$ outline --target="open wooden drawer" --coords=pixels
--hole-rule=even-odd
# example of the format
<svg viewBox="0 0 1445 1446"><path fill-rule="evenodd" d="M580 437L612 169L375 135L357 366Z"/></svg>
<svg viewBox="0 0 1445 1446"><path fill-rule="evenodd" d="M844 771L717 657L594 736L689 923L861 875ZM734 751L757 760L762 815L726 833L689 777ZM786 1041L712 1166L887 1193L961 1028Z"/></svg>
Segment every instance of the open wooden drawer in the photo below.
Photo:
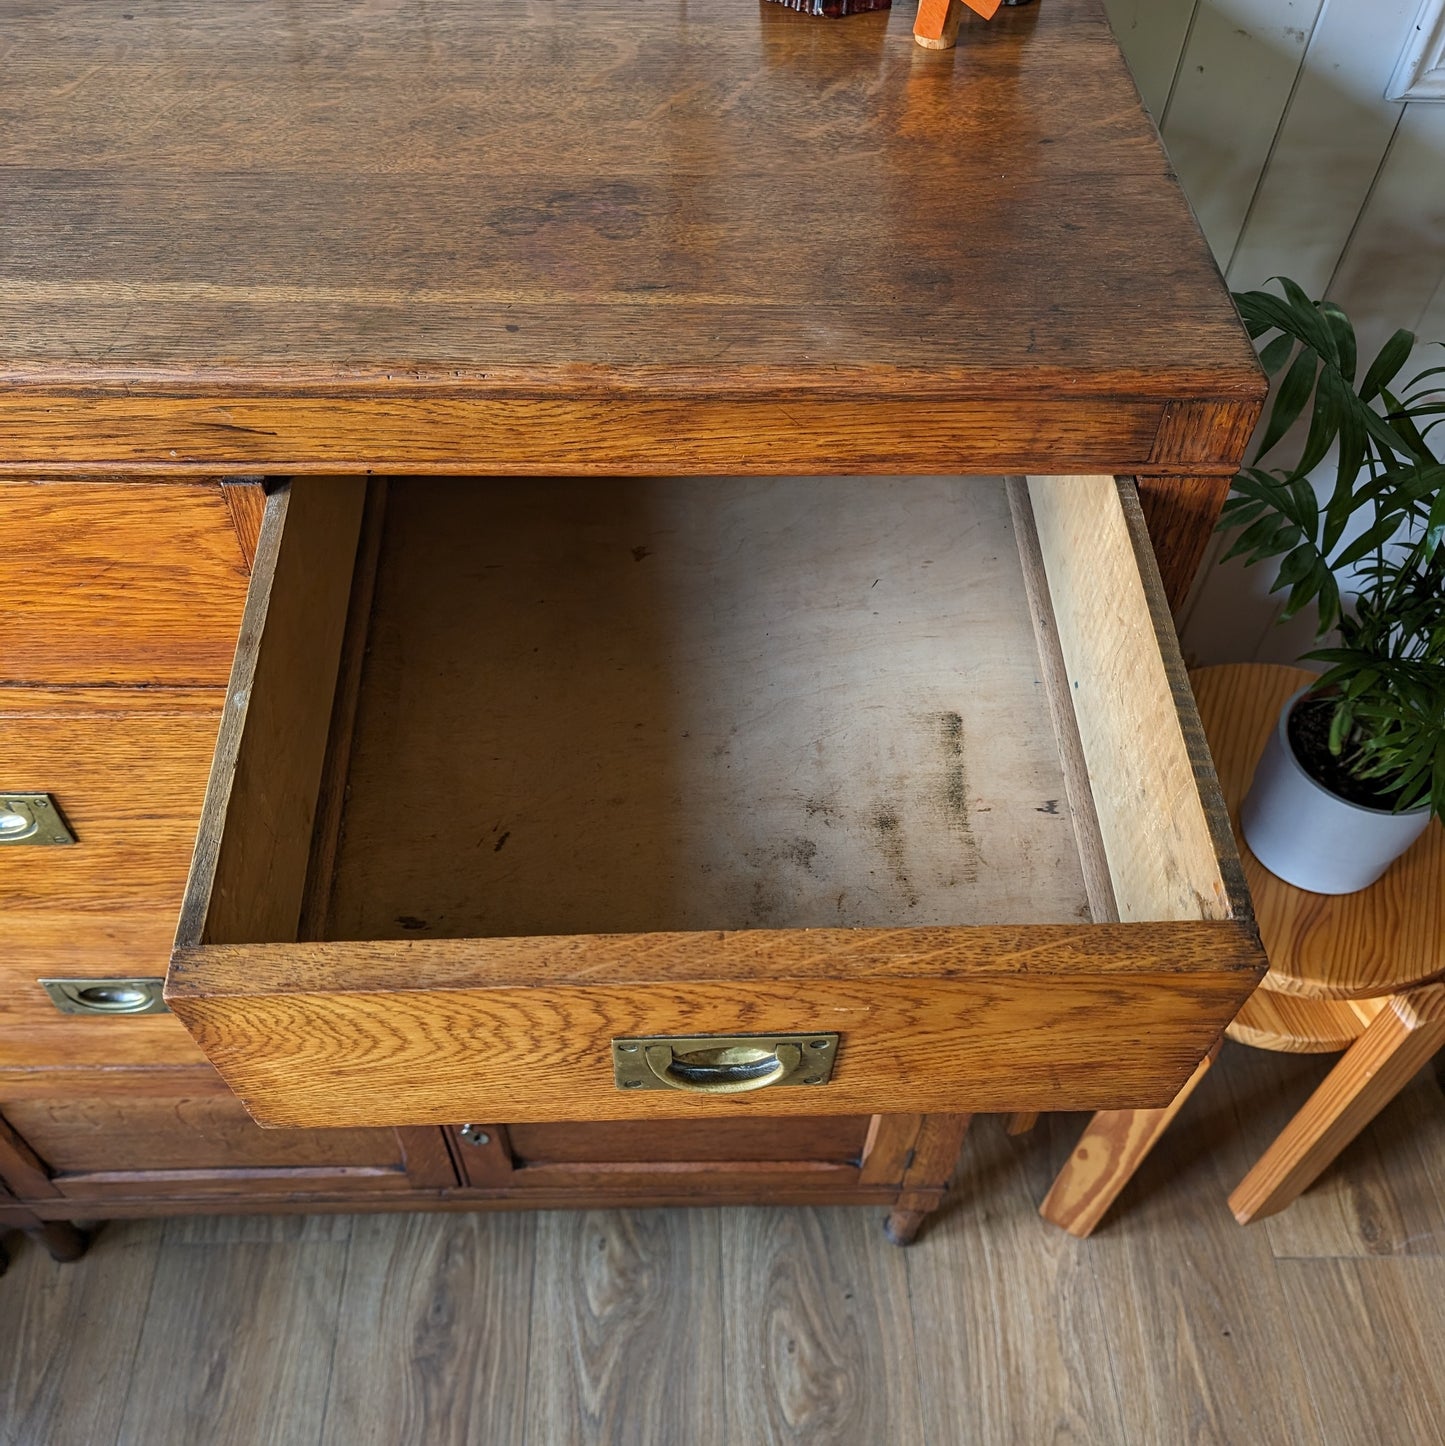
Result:
<svg viewBox="0 0 1445 1446"><path fill-rule="evenodd" d="M1103 476L1029 479L879 478L297 481L271 495L166 998L253 1116L266 1125L315 1126L803 1114L1083 1109L1166 1104L1263 973L1263 957L1132 487ZM834 1033L831 1079L810 1088L785 1047L745 1064L648 1052L650 1089L619 1086L613 1044L656 1036L771 1036ZM702 1082L762 1083L725 1097L691 1088Z"/></svg>

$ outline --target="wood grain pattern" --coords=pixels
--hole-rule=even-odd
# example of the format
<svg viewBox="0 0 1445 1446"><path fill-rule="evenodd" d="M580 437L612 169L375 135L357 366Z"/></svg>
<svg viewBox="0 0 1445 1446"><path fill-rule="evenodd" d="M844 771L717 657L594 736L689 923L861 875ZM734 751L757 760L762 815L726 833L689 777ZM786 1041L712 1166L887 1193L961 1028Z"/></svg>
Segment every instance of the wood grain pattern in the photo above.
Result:
<svg viewBox="0 0 1445 1446"><path fill-rule="evenodd" d="M401 1157L393 1132L385 1130L269 1131L259 1129L235 1100L224 1097L155 1099L126 1097L117 1091L106 1097L7 1100L4 1116L56 1175L143 1170L251 1169L284 1167L369 1166L382 1170L401 1170Z"/></svg>
<svg viewBox="0 0 1445 1446"><path fill-rule="evenodd" d="M1382 1110L1426 1062L1445 1044L1445 986L1435 984L1393 997L1231 1194L1229 1206L1241 1224L1271 1215L1287 1207L1336 1157L1344 1146Z"/></svg>
<svg viewBox="0 0 1445 1446"><path fill-rule="evenodd" d="M495 399L467 394L360 400L355 393L228 402L219 428L214 407L179 397L139 395L91 400L59 430L52 425L62 400L21 390L0 394L0 431L10 439L0 460L0 476L43 466L58 473L95 471L97 454L139 476L261 467L286 476L382 471L419 475L785 475L835 469L845 473L980 473L1037 471L1103 465L1128 473L1146 469L1163 408L1151 402L1090 405L1078 401L930 398L917 402L857 398L842 400L786 395L782 400L651 399L622 396ZM1205 458L1178 463L1179 471L1195 470ZM48 421L42 442L24 442ZM687 324L682 317L667 316L669 329ZM157 448L157 433L173 446Z"/></svg>
<svg viewBox="0 0 1445 1446"><path fill-rule="evenodd" d="M1445 1253L1445 1116L1433 1071L1421 1071L1289 1209L1267 1219L1246 1234L1263 1233L1276 1260L1406 1256L1437 1257ZM1289 1055L1229 1045L1213 1074L1203 1112L1209 1121L1204 1137L1181 1141L1180 1150L1208 1150L1217 1184L1215 1199L1223 1199L1287 1125L1292 1115L1326 1077L1337 1061L1327 1055Z"/></svg>
<svg viewBox="0 0 1445 1446"><path fill-rule="evenodd" d="M924 1440L921 1416L922 1383L918 1380L904 1253L887 1248L875 1228L838 1233L831 1212L799 1211L722 1216L722 1327L719 1345L729 1369L722 1442L765 1441L778 1443L912 1441ZM872 1322L881 1317L890 1320L890 1330L879 1333Z"/></svg>
<svg viewBox="0 0 1445 1446"><path fill-rule="evenodd" d="M1038 655L1038 663L1052 721L1090 918L1094 923L1117 922L1120 916L1086 759L1066 663L1060 645L1057 620L1027 481L1019 477L1007 480L1009 504Z"/></svg>
<svg viewBox="0 0 1445 1446"><path fill-rule="evenodd" d="M941 1204L951 1182L970 1122L970 1116L959 1114L924 1116L902 1180L898 1198L885 1223L885 1234L891 1243L902 1246L913 1242L924 1219Z"/></svg>
<svg viewBox="0 0 1445 1446"><path fill-rule="evenodd" d="M1206 551L1231 483L1229 476L1140 476L1137 480L1139 498L1171 612L1179 617Z"/></svg>
<svg viewBox="0 0 1445 1446"><path fill-rule="evenodd" d="M15 1198L22 1201L31 1201L58 1196L60 1192L52 1180L52 1172L26 1139L22 1137L8 1120L0 1116L0 1180Z"/></svg>
<svg viewBox="0 0 1445 1446"><path fill-rule="evenodd" d="M1247 994L1256 976L1251 935L1235 923L950 931L749 931L737 934L286 946L220 946L176 952L169 983L171 1005L257 1119L285 1125L446 1123L469 1118L568 1119L585 1096L591 1118L693 1117L737 1111L705 1096L619 1092L612 1087L609 1041L619 1034L729 1033L830 1026L844 1035L834 1079L800 1106L785 1089L759 1092L747 1100L747 1114L906 1112L910 1106L945 1111L1069 1108L1167 1102ZM1039 1057L1039 1031L1048 1033L1048 1057Z"/></svg>
<svg viewBox="0 0 1445 1446"><path fill-rule="evenodd" d="M1413 848L1370 889L1344 896L1313 895L1286 885L1260 866L1241 839L1240 851L1270 963L1266 985L1276 992L1337 999L1359 999L1388 994L1445 973L1445 830L1436 819ZM1300 669L1261 665L1203 668L1192 675L1200 712L1221 765L1220 782L1234 821L1266 739L1285 700L1313 676Z"/></svg>
<svg viewBox="0 0 1445 1446"><path fill-rule="evenodd" d="M1207 1073L1218 1053L1218 1044L1201 1061L1174 1099L1163 1109L1097 1112L1039 1208L1042 1217L1080 1239L1090 1235Z"/></svg>
<svg viewBox="0 0 1445 1446"><path fill-rule="evenodd" d="M176 938L184 943L233 936L244 918L248 938L294 938L299 920L361 516L364 484L360 479L315 479L278 490L269 500L209 783Z"/></svg>
<svg viewBox="0 0 1445 1446"><path fill-rule="evenodd" d="M356 551L356 558L338 662L334 697L318 789L315 818L296 935L300 939L325 939L330 929L333 885L345 811L357 711L370 629L388 486L384 479L373 479L367 484Z"/></svg>
<svg viewBox="0 0 1445 1446"><path fill-rule="evenodd" d="M901 10L819 28L776 6L679 18L663 0L585 6L562 27L527 3L364 6L329 0L300 17L278 5L159 24L119 19L112 0L90 0L30 18L29 44L11 58L0 124L13 221L1 307L4 463L126 461L159 467L296 472L309 465L460 466L776 472L788 468L1037 470L1050 432L1054 465L1144 470L1166 402L1255 404L1262 389L1252 355L1130 83L1097 0L1058 0L969 27L966 65L919 54ZM850 398L823 415L782 416L806 393ZM828 266L794 265L796 236L812 235ZM566 400L591 387L608 399L593 416ZM1055 395L1073 395L1056 422L1029 423ZM1190 464L1234 465L1212 438ZM57 93L79 64L99 66L76 92ZM903 236L909 261L901 288L892 249ZM608 100L621 85L636 103L622 116Z"/></svg>
<svg viewBox="0 0 1445 1446"><path fill-rule="evenodd" d="M543 1163L653 1162L658 1163L773 1161L821 1161L856 1164L865 1153L864 1144L871 1121L866 1117L806 1117L771 1121L763 1131L745 1117L709 1121L704 1128L691 1121L603 1122L513 1125L508 1130L509 1145L520 1169L527 1169ZM901 1178L901 1168L896 1174L883 1173L863 1183L891 1183Z"/></svg>
<svg viewBox="0 0 1445 1446"><path fill-rule="evenodd" d="M246 591L246 567L220 485L214 482L172 483L0 480L0 533L6 540L6 564L0 571L0 686L13 684L224 687Z"/></svg>
<svg viewBox="0 0 1445 1446"><path fill-rule="evenodd" d="M1029 478L1029 490L1061 648L1120 919L1127 921L1149 919L1228 918L1237 911L1227 881L1230 850L1212 825L1200 793L1210 784L1207 754L1191 755L1162 651L1177 655L1166 617L1156 635L1128 521L1112 477ZM1145 799L1159 813L1148 829L1139 828L1137 808Z"/></svg>
<svg viewBox="0 0 1445 1446"><path fill-rule="evenodd" d="M920 0L913 31L915 42L926 49L950 49L956 44L959 27L964 15L964 0Z"/></svg>
<svg viewBox="0 0 1445 1446"><path fill-rule="evenodd" d="M504 482L393 480L370 632L347 645L365 654L329 933L355 939L539 935L753 927L816 927L1077 921L1086 911L1058 754L1032 656L1030 621L1003 488L995 478L824 478Z"/></svg>
<svg viewBox="0 0 1445 1446"><path fill-rule="evenodd" d="M1133 1207L1107 1232L1085 1246L1059 1238L1091 1258L1103 1347L1112 1363L1123 1427L1120 1441L1233 1441L1246 1439L1314 1446L1321 1440L1314 1423L1302 1349L1295 1335L1293 1303L1285 1292L1266 1239L1238 1230L1221 1204L1222 1183L1197 1137L1157 1150L1138 1175ZM1337 1446L1353 1446L1345 1436Z"/></svg>
<svg viewBox="0 0 1445 1446"><path fill-rule="evenodd" d="M859 1178L861 1183L900 1183L907 1169L925 1116L915 1114L897 1115L875 1115L871 1117L859 1163Z"/></svg>
<svg viewBox="0 0 1445 1446"><path fill-rule="evenodd" d="M150 961L150 973L161 969L184 882L224 695L218 690L49 690L16 687L0 689L0 749L7 787L51 793L79 841L75 846L0 850L0 877L11 941L0 971L8 979L27 974L26 947L69 944L78 963L116 945Z"/></svg>
<svg viewBox="0 0 1445 1446"><path fill-rule="evenodd" d="M1231 457L1243 457L1262 410L1255 400L1235 400L1220 398L1208 401L1181 401L1168 404L1155 441L1151 471L1202 462L1212 462L1219 466L1226 465ZM1198 472L1214 471L1212 467L1200 466Z"/></svg>
<svg viewBox="0 0 1445 1446"><path fill-rule="evenodd" d="M520 1122L570 1118L576 1089L596 1098L595 1118L693 1117L718 1105L679 1095L652 1099L612 1091L605 1042L616 1033L728 1032L799 1028L825 1020L856 1031L846 1040L839 1072L823 1096L822 1113L1046 1107L1048 1101L1084 1104L1165 1102L1225 1022L1225 1000L1237 1005L1257 964L1249 921L1201 921L1198 880L1188 879L1188 901L1173 890L1163 914L1194 921L1175 927L998 930L985 923L1020 907L1028 917L1078 917L1077 895L1049 904L1046 889L1070 885L1038 847L1019 849L1018 839L1034 839L1056 854L1072 830L1052 807L1034 805L1027 785L1008 813L985 817L1005 796L971 787L965 770L973 732L986 732L994 764L1007 737L1010 759L1023 758L1022 773L1039 785L1036 743L1052 756L1057 745L1046 726L1031 740L1001 715L989 726L966 722L962 710L974 706L960 691L951 730L929 732L929 746L946 745L940 785L947 806L933 836L942 849L942 879L956 881L966 870L969 839L998 873L969 875L970 893L979 928L827 928L843 906L835 890L851 890L864 873L877 877L879 859L866 853L830 879L827 848L842 847L826 830L848 822L849 799L821 803L812 773L775 780L767 771L778 754L825 758L840 727L781 735L790 746L781 750L767 729L777 730L782 706L769 700L762 720L743 719L770 742L713 735L715 708L686 713L686 700L700 661L714 667L729 692L767 698L777 679L764 668L756 689L742 685L738 662L753 655L739 651L731 624L720 635L728 647L694 654L684 620L670 622L681 642L656 642L658 576L658 567L715 580L702 566L737 555L749 558L745 582L726 571L699 594L664 590L669 621L691 606L712 629L734 616L733 596L763 598L765 642L779 626L766 621L799 606L798 577L809 577L808 601L821 609L818 634L782 635L762 653L765 660L780 658L792 692L811 680L819 645L835 636L827 605L830 595L851 596L846 588L816 582L834 575L809 554L798 560L792 541L805 522L826 541L832 536L817 519L830 499L850 504L838 522L839 556L852 557L857 529L884 535L903 554L894 565L921 575L932 563L886 530L899 525L889 512L876 516L865 494L840 484L752 484L691 494L692 509L675 513L675 526L645 525L653 514L674 506L672 490L652 486L635 494L649 506L619 532L616 516L595 514L574 484L553 484L540 492L502 488L487 496L450 484L392 488L387 519L402 531L397 549L382 545L380 561L385 570L374 607L371 691L363 679L343 844L330 919L331 932L356 941L265 947L282 933L268 895L258 924L244 917L254 891L240 890L224 926L207 922L209 943L195 950L196 926L183 926L168 985L172 1006L253 1110L269 1123L421 1124L504 1118ZM629 657L605 628L592 643L586 631L574 665L562 670L573 695L523 716L528 728L507 733L508 746L488 744L487 710L516 709L558 674L556 648L574 643L584 612L561 604L600 542L611 586L640 589L649 625L637 634L646 659L659 652L668 664L656 704L641 704L635 682L610 703L628 751L638 748L637 712L664 722L662 762L675 764L689 734L700 728L711 773L688 773L689 785L647 783L659 770L650 764L641 774L642 797L669 826L682 796L690 800L682 824L699 812L708 822L708 838L680 849L674 840L653 862L645 850L633 858L611 813L583 855L597 776L616 777L615 751L580 770L575 783L557 783L570 751L589 758L573 709L584 666L595 653L610 670ZM1037 481L1039 496L1070 506L1081 520L1092 510L1114 520L1118 576L1134 578L1135 592L1116 605L1113 624L1140 646L1154 646L1154 700L1177 734L1177 769L1193 799L1193 814L1174 789L1170 829L1193 829L1190 839L1210 851L1217 845L1195 789L1208 787L1207 767L1192 760L1177 717L1188 696L1171 693L1155 639L1159 627L1137 572L1148 556L1136 557L1130 528L1111 479L1094 488ZM787 844L797 864L797 903L776 903L771 912L725 893L736 864L732 854L707 853L712 836L754 827L755 816L796 793L807 814L823 813L821 841L800 857L801 845ZM522 571L516 593L552 602L536 606L539 622L494 672L501 683L461 693L468 705L454 719L441 707L439 688L459 689L468 676L455 660L490 647L509 594L505 585L493 606L469 613L459 605L508 560L505 544L520 536L546 565ZM926 900L884 850L896 881L869 884L848 923L958 921L948 892ZM985 559L1008 542L1003 493L993 490L923 491L924 502L947 502L948 519L965 519L966 556ZM488 517L496 499L519 498L525 514L561 495L586 524L556 557L555 522L540 542L531 530L458 526L459 517ZM1029 653L1002 647L985 631L971 641L972 665L994 679L987 691L997 695L1002 679L1024 680L1016 711L1040 708ZM537 731L547 765L508 813L488 786L473 795L475 776L516 788L487 763L495 755L512 758ZM875 547L863 572L847 572L866 609L897 617L899 605L880 587L887 550ZM246 817L243 801L224 825L225 799L212 793L208 837L222 840L233 826L245 837L266 841L270 829ZM517 808L535 808L538 789L557 793L536 837L510 846ZM1021 573L984 571L992 607L1001 596L1027 622ZM1029 1018L1052 1032L1047 1070L1011 1031ZM842 669L845 683L877 676L889 698L898 691L890 667L872 659ZM765 778L760 798L738 807L733 763ZM764 832L752 853L734 840L737 857L783 867L775 840ZM979 590L946 583L927 615L948 622L953 594L977 599ZM1104 1035L1148 1036L1121 1070ZM1209 855L1215 897L1202 912L1227 915L1231 904L1217 862ZM458 783L453 753L470 728L482 741ZM748 1113L786 1114L799 1108L784 1096L749 1100ZM671 888L666 869L688 861L689 848L707 865ZM1096 713L1132 686L1133 678L1099 684ZM948 663L929 654L913 669L924 686ZM399 557L409 560L404 606L396 605ZM477 552L471 537L502 538L501 553ZM666 539L678 556L654 562L651 541ZM900 668L901 645L890 631L889 665ZM647 822L640 805L627 814L628 827L642 829ZM702 807L711 797L697 782L722 791L723 807ZM836 679L819 694L836 714ZM900 757L904 741L892 729L889 759ZM263 759L269 750L243 738L238 745ZM674 925L671 932L636 933L637 925ZM736 922L763 926L730 933L715 926ZM558 880L555 860L565 855L574 866ZM452 591L440 580L455 566L460 584ZM286 627L285 602L273 597L270 606ZM852 781L867 770L850 761L843 774ZM692 539L702 520L711 551ZM915 782L908 776L895 791L904 800ZM262 689L242 686L253 708ZM313 737L321 715L313 710L307 733ZM984 1058L997 1046L1004 1052L991 1058L992 1082ZM900 501L918 490L908 483L898 489ZM407 937L436 931L461 938ZM400 824L393 800L407 800ZM648 539L643 545L623 546L636 534ZM1025 977L1042 969L1047 985ZM755 651L751 632L742 633L747 649ZM604 613L609 623L632 614ZM199 874L193 897L205 895ZM419 766L402 761L413 749ZM903 802L888 816L904 818ZM216 843L198 849L203 860ZM468 934L495 936L468 942ZM796 932L778 926L813 926Z"/></svg>
<svg viewBox="0 0 1445 1446"><path fill-rule="evenodd" d="M718 1212L690 1212L681 1217L660 1212L557 1213L538 1218L532 1303L531 1358L537 1365L527 1373L527 1430L539 1439L603 1445L686 1440L725 1446L722 1360L727 1323L723 1284L722 1215Z"/></svg>
<svg viewBox="0 0 1445 1446"><path fill-rule="evenodd" d="M427 1442L429 1446L467 1446L474 1442L514 1443L524 1439L538 1220L530 1216L419 1215L360 1218L351 1226L329 1370L331 1381L347 1385L326 1393L321 1446L390 1446L403 1441ZM379 1344L406 1342L404 1355L417 1366L406 1390L397 1390L388 1374L374 1371Z"/></svg>
<svg viewBox="0 0 1445 1446"><path fill-rule="evenodd" d="M0 1071L76 1063L198 1063L204 1059L172 1016L99 1020L62 1017L36 981L41 977L162 976L168 958L224 695L219 689L175 689L0 687L0 750L7 786L51 792L80 840L76 847L0 849L0 895L4 900L7 943L0 955Z"/></svg>
<svg viewBox="0 0 1445 1446"><path fill-rule="evenodd" d="M222 495L227 504L248 574L254 565L265 511L266 497L265 479L258 477L237 477L221 479Z"/></svg>
<svg viewBox="0 0 1445 1446"><path fill-rule="evenodd" d="M1230 1039L1258 1048L1300 1053L1337 1052L1350 1046L1385 1004L1385 1000L1339 1001L1284 994L1261 986L1250 997L1225 1032Z"/></svg>
<svg viewBox="0 0 1445 1446"><path fill-rule="evenodd" d="M1435 1078L1425 1071L1351 1151L1382 1146L1374 1201L1345 1188L1360 1170L1333 1172L1285 1214L1247 1232L1223 1208L1220 1168L1247 1161L1266 1144L1302 1083L1322 1062L1229 1046L1144 1169L1136 1207L1087 1246L1041 1227L1034 1207L1077 1122L1048 1118L1028 1138L1008 1139L999 1120L976 1120L960 1173L959 1199L912 1252L890 1251L879 1239L877 1210L812 1209L796 1220L770 1208L624 1216L618 1227L644 1242L642 1283L631 1302L605 1297L618 1331L605 1345L611 1382L655 1380L656 1328L693 1342L689 1314L718 1289L718 1252L692 1250L694 1219L718 1222L728 1315L740 1322L706 1362L715 1379L688 1386L686 1400L722 1399L721 1425L695 1420L681 1439L721 1442L799 1438L843 1446L913 1443L1264 1441L1287 1446L1435 1440L1439 1392L1433 1345L1445 1328L1444 1111ZM554 1446L569 1439L550 1410L532 1432L519 1404L563 1375L590 1381L571 1324L593 1309L581 1287L603 1276L561 1229L543 1261L533 1242L542 1216L469 1210L447 1214L215 1216L107 1226L84 1261L59 1267L20 1233L5 1236L13 1265L0 1286L0 1442L110 1442L117 1437L141 1332L179 1380L224 1373L225 1389L263 1398L276 1387L276 1359L259 1342L332 1363L320 1392L328 1423L302 1412L295 1446L387 1446L418 1439L437 1446ZM190 1330L185 1311L200 1282L222 1293L226 1320L243 1319L236 1347L219 1363L214 1335ZM163 1441L196 1426L180 1389L154 1395L147 1427ZM563 1325L544 1328L548 1354L526 1347L542 1299L560 1307ZM247 1269L273 1251L283 1256L297 1293L277 1293L272 1269ZM1323 1207L1360 1212L1349 1237L1333 1227ZM158 1252L183 1261L151 1291ZM745 1338L746 1323L770 1323L770 1341ZM669 1278L653 1291L645 1267L666 1264ZM295 1295L322 1303L296 1320ZM244 1252L223 1283L214 1267ZM1398 1258L1368 1258L1372 1225L1376 1246Z"/></svg>
<svg viewBox="0 0 1445 1446"><path fill-rule="evenodd" d="M118 1439L128 1386L135 1365L161 1249L160 1229L111 1227L101 1259L104 1284L97 1293L97 1276L85 1274L88 1267L53 1266L36 1248L18 1262L33 1282L32 1289L14 1292L14 1279L4 1281L6 1307L0 1313L0 1441L6 1446L28 1446L32 1442L112 1442ZM102 1301L127 1303L125 1309L106 1309ZM100 1317L108 1317L104 1328L96 1329Z"/></svg>
<svg viewBox="0 0 1445 1446"><path fill-rule="evenodd" d="M1429 1441L1445 1436L1445 1394L1436 1365L1439 1334L1433 1319L1443 1275L1436 1260L1281 1261L1279 1274L1297 1334L1311 1409L1310 1425L1322 1439L1344 1442L1385 1439Z"/></svg>
<svg viewBox="0 0 1445 1446"><path fill-rule="evenodd" d="M188 1446L201 1435L218 1446L318 1438L325 1413L331 1352L303 1347L301 1342L331 1340L341 1288L346 1245L311 1242L301 1245L234 1244L222 1252L174 1246L160 1253L117 1438L147 1442L149 1446ZM196 1369L177 1374L167 1342L186 1338ZM274 1322L270 1331L256 1331L251 1324L259 1316ZM257 1381L267 1381L268 1389L256 1390Z"/></svg>
<svg viewBox="0 0 1445 1446"><path fill-rule="evenodd" d="M1065 1235L1042 1228L1034 1211L1035 1182L1045 1130L1025 1141L1009 1141L997 1120L976 1120L960 1165L956 1206L940 1214L916 1247L901 1253L908 1278L915 1365L920 1381L922 1428L917 1439L944 1444L974 1440L1029 1446L1045 1443L1149 1440L1149 1431L1133 1437L1124 1428L1120 1401L1137 1392L1137 1384L1116 1382L1101 1297L1119 1292L1123 1261L1109 1260L1102 1285L1096 1278L1101 1241L1085 1251ZM1171 1374L1169 1357L1155 1355L1147 1369ZM1131 1357L1122 1366L1126 1375L1135 1365Z"/></svg>

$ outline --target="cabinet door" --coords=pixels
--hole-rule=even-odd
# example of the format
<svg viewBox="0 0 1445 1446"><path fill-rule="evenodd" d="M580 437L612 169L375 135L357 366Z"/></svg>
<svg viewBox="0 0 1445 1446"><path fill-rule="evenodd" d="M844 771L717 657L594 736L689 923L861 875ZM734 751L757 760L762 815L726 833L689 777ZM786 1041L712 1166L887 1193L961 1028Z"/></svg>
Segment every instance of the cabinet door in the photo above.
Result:
<svg viewBox="0 0 1445 1446"><path fill-rule="evenodd" d="M738 1202L892 1204L902 1188L919 1186L939 1201L951 1177L967 1117L909 1115L754 1118L738 1116L707 1121L682 1120L512 1124L470 1123L448 1131L465 1190L493 1198L504 1197L536 1207L659 1205ZM947 1134L952 1145L934 1150L930 1144Z"/></svg>
<svg viewBox="0 0 1445 1446"><path fill-rule="evenodd" d="M387 1195L452 1186L457 1180L442 1131L433 1129L263 1130L251 1121L238 1101L222 1093L123 1097L97 1094L9 1100L0 1123L0 1177L20 1199L110 1202L125 1200L187 1201L232 1198L239 1204L301 1194L312 1200Z"/></svg>

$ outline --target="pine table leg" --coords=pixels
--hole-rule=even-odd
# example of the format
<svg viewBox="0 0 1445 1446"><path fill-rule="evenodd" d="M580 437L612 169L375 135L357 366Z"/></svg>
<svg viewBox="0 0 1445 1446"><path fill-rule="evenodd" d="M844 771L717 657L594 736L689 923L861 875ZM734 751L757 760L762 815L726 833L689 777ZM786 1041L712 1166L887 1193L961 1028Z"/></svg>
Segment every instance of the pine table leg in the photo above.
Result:
<svg viewBox="0 0 1445 1446"><path fill-rule="evenodd" d="M1218 1044L1199 1064L1169 1105L1159 1109L1102 1111L1095 1115L1039 1208L1042 1217L1081 1239L1092 1233L1204 1076L1218 1054Z"/></svg>
<svg viewBox="0 0 1445 1446"><path fill-rule="evenodd" d="M1436 984L1394 995L1228 1198L1230 1207L1241 1224L1275 1214L1293 1202L1445 1043L1445 986Z"/></svg>

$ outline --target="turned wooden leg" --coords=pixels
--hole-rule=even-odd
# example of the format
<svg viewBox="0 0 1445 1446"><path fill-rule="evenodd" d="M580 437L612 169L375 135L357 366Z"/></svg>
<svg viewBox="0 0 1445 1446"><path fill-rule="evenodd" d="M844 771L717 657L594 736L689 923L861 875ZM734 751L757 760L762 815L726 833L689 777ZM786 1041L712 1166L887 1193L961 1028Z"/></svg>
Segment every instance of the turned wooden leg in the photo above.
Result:
<svg viewBox="0 0 1445 1446"><path fill-rule="evenodd" d="M1230 1207L1241 1224L1275 1214L1293 1202L1445 1043L1445 986L1436 984L1394 995L1228 1198Z"/></svg>
<svg viewBox="0 0 1445 1446"><path fill-rule="evenodd" d="M32 1226L24 1227L26 1234L43 1246L54 1261L65 1263L72 1262L82 1257L89 1248L90 1240L88 1235L73 1224L63 1221L48 1221Z"/></svg>
<svg viewBox="0 0 1445 1446"><path fill-rule="evenodd" d="M1040 1208L1041 1216L1081 1239L1090 1235L1207 1072L1219 1052L1218 1044L1199 1064L1169 1105L1161 1109L1102 1111L1094 1116L1066 1164L1062 1168Z"/></svg>
<svg viewBox="0 0 1445 1446"><path fill-rule="evenodd" d="M885 1223L885 1235L891 1243L902 1246L914 1242L925 1218L942 1203L952 1178L971 1117L967 1115L926 1115L923 1119L909 1162L904 1172L895 1204Z"/></svg>
<svg viewBox="0 0 1445 1446"><path fill-rule="evenodd" d="M1014 1112L1007 1117L1006 1128L1007 1134L1011 1136L1020 1136L1031 1132L1035 1127L1039 1118L1039 1112Z"/></svg>

